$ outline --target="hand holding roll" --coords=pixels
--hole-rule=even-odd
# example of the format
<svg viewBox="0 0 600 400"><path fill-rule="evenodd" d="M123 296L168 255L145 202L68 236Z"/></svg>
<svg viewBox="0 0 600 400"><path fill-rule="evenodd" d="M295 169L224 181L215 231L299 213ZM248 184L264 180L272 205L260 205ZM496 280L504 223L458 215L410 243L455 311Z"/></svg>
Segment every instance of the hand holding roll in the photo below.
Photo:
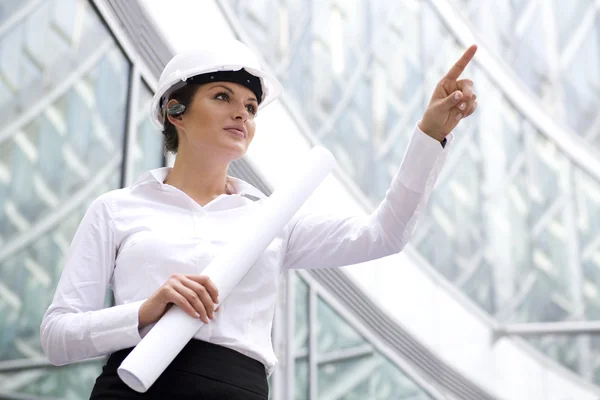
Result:
<svg viewBox="0 0 600 400"><path fill-rule="evenodd" d="M192 317L201 319L204 323L208 323L210 319L214 319L215 308L218 303L218 289L208 276L202 275L192 275L174 274L149 298L142 305L139 310L139 328L158 321L174 303Z"/></svg>

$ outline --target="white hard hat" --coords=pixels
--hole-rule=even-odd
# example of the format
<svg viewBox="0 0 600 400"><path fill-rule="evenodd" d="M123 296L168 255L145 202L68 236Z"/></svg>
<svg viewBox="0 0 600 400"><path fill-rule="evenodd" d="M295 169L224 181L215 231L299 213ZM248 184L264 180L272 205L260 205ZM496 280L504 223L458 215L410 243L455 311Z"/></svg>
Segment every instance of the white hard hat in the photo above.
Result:
<svg viewBox="0 0 600 400"><path fill-rule="evenodd" d="M161 102L162 98L166 100L173 91L184 86L187 79L202 74L220 71L237 71L243 69L260 79L263 96L259 100L259 110L279 97L283 90L281 84L273 77L262 70L257 57L246 45L236 40L224 40L222 41L211 41L192 51L183 52L174 56L165 67L159 79L157 91L154 95L151 106L151 117L154 122L161 130L163 129L164 115Z"/></svg>

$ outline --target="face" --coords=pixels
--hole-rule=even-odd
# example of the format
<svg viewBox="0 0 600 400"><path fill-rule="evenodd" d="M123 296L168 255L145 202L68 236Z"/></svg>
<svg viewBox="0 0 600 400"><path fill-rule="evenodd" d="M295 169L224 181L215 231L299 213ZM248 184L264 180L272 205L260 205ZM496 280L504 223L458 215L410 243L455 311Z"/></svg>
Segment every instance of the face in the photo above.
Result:
<svg viewBox="0 0 600 400"><path fill-rule="evenodd" d="M244 155L255 134L255 124L254 119L258 107L258 103L253 92L244 86L236 83L226 82L214 82L199 86L184 114L179 119L169 116L169 120L179 129L179 149L193 148L203 153L231 160L239 158ZM170 100L169 105L176 101Z"/></svg>

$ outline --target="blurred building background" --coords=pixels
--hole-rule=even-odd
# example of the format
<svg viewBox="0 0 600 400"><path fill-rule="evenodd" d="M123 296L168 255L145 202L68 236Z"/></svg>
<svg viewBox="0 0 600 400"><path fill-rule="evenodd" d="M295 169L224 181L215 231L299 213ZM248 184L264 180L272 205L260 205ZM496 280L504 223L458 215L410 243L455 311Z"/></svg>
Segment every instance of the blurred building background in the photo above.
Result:
<svg viewBox="0 0 600 400"><path fill-rule="evenodd" d="M280 364L270 380L272 399L507 399L591 400L600 398L600 336L591 334L498 335L499 329L517 323L594 321L600 319L600 113L600 7L596 1L488 0L228 0L199 2L188 0L0 0L0 399L86 399L103 362L102 358L63 367L53 367L45 360L39 342L39 326L61 272L63 258L86 207L102 192L132 184L142 171L170 163L162 154L162 137L148 119L149 102L162 67L176 51L222 36L236 37L254 49L287 90L282 100L260 113L257 136L246 158L234 164L231 171L269 193L312 144L322 143L336 155L340 168L316 195L313 206L369 213L377 205L398 167L413 128L427 104L432 89L468 44L478 43L481 48L466 75L475 81L480 109L459 127L449 160L409 247L402 254L367 264L334 270L289 272L283 276L273 336Z"/></svg>

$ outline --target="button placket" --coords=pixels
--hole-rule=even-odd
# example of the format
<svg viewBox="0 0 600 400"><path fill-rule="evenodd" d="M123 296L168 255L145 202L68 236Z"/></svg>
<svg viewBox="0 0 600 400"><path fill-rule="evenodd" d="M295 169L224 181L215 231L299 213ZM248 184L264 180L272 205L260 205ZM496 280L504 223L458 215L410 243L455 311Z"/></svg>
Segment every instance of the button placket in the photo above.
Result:
<svg viewBox="0 0 600 400"><path fill-rule="evenodd" d="M202 226L203 220L205 219L206 213L205 211L199 210L194 210L193 212L194 228L194 233L196 238L201 238Z"/></svg>

